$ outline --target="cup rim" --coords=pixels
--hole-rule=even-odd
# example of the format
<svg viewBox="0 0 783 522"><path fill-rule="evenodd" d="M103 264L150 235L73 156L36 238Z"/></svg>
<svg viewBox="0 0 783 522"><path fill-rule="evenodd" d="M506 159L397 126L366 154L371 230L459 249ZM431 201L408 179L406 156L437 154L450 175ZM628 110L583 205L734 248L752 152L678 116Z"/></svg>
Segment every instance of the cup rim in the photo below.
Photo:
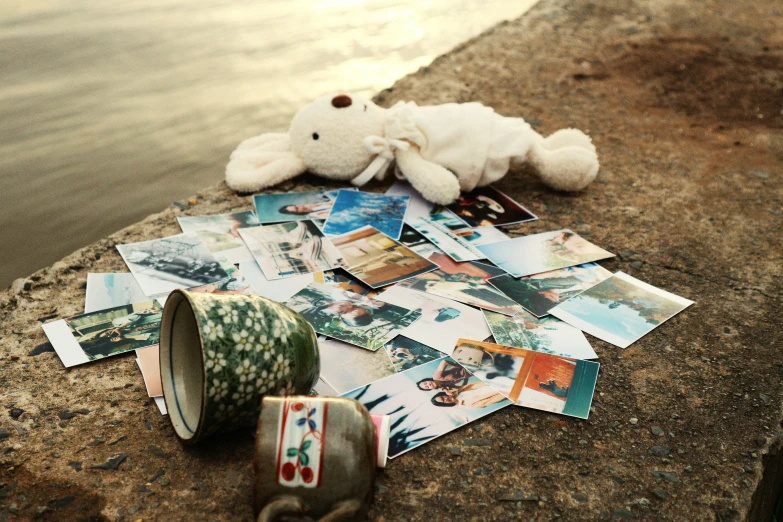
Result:
<svg viewBox="0 0 783 522"><path fill-rule="evenodd" d="M201 437L206 409L206 395L207 381L204 354L204 340L201 328L196 328L198 334L201 376L201 400L198 421L194 429L190 428L184 418L179 402L171 403L166 392L167 387L165 377L169 378L169 386L176 401L176 390L171 384L172 380L171 373L171 357L168 366L164 365L164 356L170 353L171 338L172 318L175 312L183 302L187 304L189 310L198 325L198 319L193 301L187 291L183 289L175 289L167 297L161 320L161 329L159 349L159 363L161 370L161 381L164 401L175 436L185 444L193 444ZM186 429L193 434L187 439L181 436L171 416L174 411L179 412L179 416Z"/></svg>

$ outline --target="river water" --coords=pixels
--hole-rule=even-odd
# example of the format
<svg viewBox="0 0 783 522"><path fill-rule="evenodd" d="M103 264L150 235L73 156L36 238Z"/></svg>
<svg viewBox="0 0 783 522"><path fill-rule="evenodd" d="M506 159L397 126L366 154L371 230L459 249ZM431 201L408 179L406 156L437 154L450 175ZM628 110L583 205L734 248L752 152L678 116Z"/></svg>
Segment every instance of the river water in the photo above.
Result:
<svg viewBox="0 0 783 522"><path fill-rule="evenodd" d="M500 21L521 16L536 0L409 0L258 0L252 3L235 0L131 0L120 2L101 0L0 0L0 289L71 252L222 179L228 154L242 139L261 132L284 130L296 109L322 93L349 89L369 96Z"/></svg>

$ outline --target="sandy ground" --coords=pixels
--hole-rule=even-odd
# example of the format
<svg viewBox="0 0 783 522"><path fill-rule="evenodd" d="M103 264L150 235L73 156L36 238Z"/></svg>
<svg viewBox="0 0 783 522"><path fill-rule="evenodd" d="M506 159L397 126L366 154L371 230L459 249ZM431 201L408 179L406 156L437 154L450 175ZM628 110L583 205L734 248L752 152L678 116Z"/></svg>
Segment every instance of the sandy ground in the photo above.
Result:
<svg viewBox="0 0 783 522"><path fill-rule="evenodd" d="M372 520L690 520L697 521L766 520L779 489L783 344L780 333L783 205L783 36L780 4L770 0L750 3L653 1L543 1L522 19L497 26L377 96L384 106L402 99L426 103L479 100L505 114L523 116L543 133L571 125L591 132L603 163L599 179L584 193L572 196L547 190L528 170L514 172L497 185L542 218L507 230L512 236L569 227L619 256L604 265L696 301L695 305L624 351L591 338L602 365L590 419L585 421L511 407L394 460L378 478ZM249 201L219 185L202 191L190 209L171 208L79 251L0 294L1 464L0 519L87 520L251 520L251 436L243 431L191 449L181 447L145 393L141 377L131 357L120 357L67 371L47 348L39 323L81 312L87 272L125 270L114 244L177 233L176 216L249 208ZM117 454L127 456L116 469L91 469ZM308 189L319 180L305 177L280 189Z"/></svg>

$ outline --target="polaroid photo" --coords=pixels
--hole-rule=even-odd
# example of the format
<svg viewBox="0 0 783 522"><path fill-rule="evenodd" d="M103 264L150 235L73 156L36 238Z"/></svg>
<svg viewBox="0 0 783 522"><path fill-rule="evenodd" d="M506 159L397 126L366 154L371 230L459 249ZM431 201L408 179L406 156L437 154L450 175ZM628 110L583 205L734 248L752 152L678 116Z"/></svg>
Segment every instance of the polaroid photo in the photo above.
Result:
<svg viewBox="0 0 783 522"><path fill-rule="evenodd" d="M406 223L403 227L399 241L404 245L424 258L427 259L434 253L443 253L443 251L438 248L412 227Z"/></svg>
<svg viewBox="0 0 783 522"><path fill-rule="evenodd" d="M328 216L336 196L336 191L310 191L306 192L296 192L269 194L258 194L253 197L257 221L263 224L305 220L324 219Z"/></svg>
<svg viewBox="0 0 783 522"><path fill-rule="evenodd" d="M158 344L162 308L157 301L149 300L75 316L44 324L43 329L48 338L65 367L70 367L107 357Z"/></svg>
<svg viewBox="0 0 783 522"><path fill-rule="evenodd" d="M85 313L93 312L147 300L146 296L138 285L134 276L129 273L88 273L87 278L85 306Z"/></svg>
<svg viewBox="0 0 783 522"><path fill-rule="evenodd" d="M415 189L406 181L402 180L398 180L386 191L385 195L396 196L409 196L408 207L405 216L405 220L411 220L416 218L429 216L434 208L435 205L423 198L419 192Z"/></svg>
<svg viewBox="0 0 783 522"><path fill-rule="evenodd" d="M216 258L195 234L183 234L142 242L118 245L117 249L145 295L150 297L168 294L176 288L190 288L216 282L229 276Z"/></svg>
<svg viewBox="0 0 783 522"><path fill-rule="evenodd" d="M342 235L368 225L394 239L399 239L409 200L409 196L396 196L340 189L331 211L323 227L324 233L329 236Z"/></svg>
<svg viewBox="0 0 783 522"><path fill-rule="evenodd" d="M550 314L587 333L621 348L625 348L686 308L694 302L650 285L621 272L617 272L612 276L597 284L580 294L550 310Z"/></svg>
<svg viewBox="0 0 783 522"><path fill-rule="evenodd" d="M476 262L455 263L450 257L444 254L436 253L431 255L429 259L438 265L439 269L433 271L399 283L399 286L443 297L483 309L513 316L521 310L521 306L487 283L489 279L498 275L504 271L490 265Z"/></svg>
<svg viewBox="0 0 783 522"><path fill-rule="evenodd" d="M296 221L291 222L240 229L240 234L252 253L267 279L272 280L331 269L346 265L343 258L331 242L312 221Z"/></svg>
<svg viewBox="0 0 783 522"><path fill-rule="evenodd" d="M185 216L177 217L180 227L184 233L195 234L217 258L221 258L232 264L254 260L252 255L237 232L237 229L257 226L258 222L252 211L244 211L217 215L201 216Z"/></svg>
<svg viewBox="0 0 783 522"><path fill-rule="evenodd" d="M136 350L136 362L140 369L149 397L159 397L163 395L159 360L159 346L156 345L145 348Z"/></svg>
<svg viewBox="0 0 783 522"><path fill-rule="evenodd" d="M439 223L429 218L418 218L409 223L414 229L457 262L471 261L487 258L484 254L469 242L461 237L453 235L450 230Z"/></svg>
<svg viewBox="0 0 783 522"><path fill-rule="evenodd" d="M514 277L522 277L608 258L615 255L585 240L570 230L555 231L514 238L509 240L476 247L488 259Z"/></svg>
<svg viewBox="0 0 783 522"><path fill-rule="evenodd" d="M481 226L483 227L458 229L452 231L452 235L460 237L466 240L475 246L483 245L510 239L507 235L497 228L493 226Z"/></svg>
<svg viewBox="0 0 783 522"><path fill-rule="evenodd" d="M366 226L340 236L335 236L330 239L347 263L346 271L370 287L377 288L417 276L436 269L437 265L429 261L394 239L370 226Z"/></svg>
<svg viewBox="0 0 783 522"><path fill-rule="evenodd" d="M377 300L419 312L421 315L420 319L400 332L400 334L449 355L453 349L458 339L462 337L486 339L492 334L488 327L481 311L449 299L412 290L395 285L377 296Z"/></svg>
<svg viewBox="0 0 783 522"><path fill-rule="evenodd" d="M284 304L301 314L313 327L320 334L330 337L374 351L382 347L403 330L419 319L421 313L334 287L318 283L312 283L287 300Z"/></svg>
<svg viewBox="0 0 783 522"><path fill-rule="evenodd" d="M399 335L385 345L386 352L391 361L396 372L402 372L429 362L434 360L443 358L443 353L415 340L406 337L402 335Z"/></svg>
<svg viewBox="0 0 783 522"><path fill-rule="evenodd" d="M523 310L514 316L510 317L492 312L484 311L485 319L491 330L497 344L577 359L594 359L598 357L582 332L578 329L560 320L550 316L539 318Z"/></svg>
<svg viewBox="0 0 783 522"><path fill-rule="evenodd" d="M596 362L573 359L517 348L470 340L461 339L455 348L452 358L484 382L511 400L514 404L539 410L587 419L590 412L590 408L600 365Z"/></svg>
<svg viewBox="0 0 783 522"><path fill-rule="evenodd" d="M417 366L341 395L361 402L373 415L389 415L391 428L389 444L389 458L395 458L412 449L511 404L509 400L463 368L451 358L446 357Z"/></svg>
<svg viewBox="0 0 783 522"><path fill-rule="evenodd" d="M256 261L239 264L239 271L252 289L253 293L272 300L279 303L282 303L314 281L318 281L317 277L319 273L297 275L280 279L268 280Z"/></svg>
<svg viewBox="0 0 783 522"><path fill-rule="evenodd" d="M457 201L445 207L460 219L464 221L471 227L508 225L530 221L538 219L534 214L506 195L493 187L479 187L468 193L461 193Z"/></svg>
<svg viewBox="0 0 783 522"><path fill-rule="evenodd" d="M335 340L320 338L318 339L321 366L320 377L340 394L345 393L358 387L366 385L396 373L392 364L385 350L369 351L358 348L356 346Z"/></svg>
<svg viewBox="0 0 783 522"><path fill-rule="evenodd" d="M611 272L594 263L588 263L580 265L559 269L523 277L518 279L506 274L491 278L488 282L496 288L530 312L538 317L548 315L550 310L559 304L581 293L589 288L611 276Z"/></svg>

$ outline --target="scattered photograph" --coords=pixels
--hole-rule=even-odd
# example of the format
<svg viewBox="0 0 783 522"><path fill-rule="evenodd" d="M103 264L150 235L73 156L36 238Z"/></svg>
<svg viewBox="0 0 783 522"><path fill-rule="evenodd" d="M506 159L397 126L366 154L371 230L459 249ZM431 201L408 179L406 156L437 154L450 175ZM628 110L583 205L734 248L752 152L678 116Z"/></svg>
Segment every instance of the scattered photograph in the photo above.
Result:
<svg viewBox="0 0 783 522"><path fill-rule="evenodd" d="M444 207L438 207L433 210L428 219L441 225L451 231L467 228L471 226L461 219L452 212Z"/></svg>
<svg viewBox="0 0 783 522"><path fill-rule="evenodd" d="M258 222L264 224L303 220L326 219L331 209L336 195L336 191L310 191L306 192L296 192L269 194L258 194L253 197Z"/></svg>
<svg viewBox="0 0 783 522"><path fill-rule="evenodd" d="M598 358L592 347L580 330L560 320L550 316L539 318L523 310L514 316L510 317L492 312L484 311L485 318L497 343L502 345L526 349L544 353L579 359L593 359Z"/></svg>
<svg viewBox="0 0 783 522"><path fill-rule="evenodd" d="M163 395L159 361L159 345L156 345L136 350L136 361L140 369L149 397L158 397Z"/></svg>
<svg viewBox="0 0 783 522"><path fill-rule="evenodd" d="M475 246L483 245L510 239L507 235L497 228L493 226L481 226L483 227L471 228L464 228L451 231L453 235L463 238Z"/></svg>
<svg viewBox="0 0 783 522"><path fill-rule="evenodd" d="M518 279L506 274L491 278L488 282L503 293L533 314L539 317L547 315L552 308L584 291L611 276L611 272L594 263L588 263L580 265L554 270L523 277Z"/></svg>
<svg viewBox="0 0 783 522"><path fill-rule="evenodd" d="M234 265L229 263L221 263L228 276L228 277L209 284L188 289L193 292L211 293L218 294L231 294L258 295L251 285ZM257 266L255 262L252 263Z"/></svg>
<svg viewBox="0 0 783 522"><path fill-rule="evenodd" d="M395 196L351 190L340 189L331 211L324 225L324 233L328 235L341 235L368 225L394 239L399 239L409 200L409 196Z"/></svg>
<svg viewBox="0 0 783 522"><path fill-rule="evenodd" d="M345 265L344 260L332 243L312 221L296 221L291 222L240 229L240 234L252 253L267 279L272 280L336 268Z"/></svg>
<svg viewBox="0 0 783 522"><path fill-rule="evenodd" d="M452 358L494 389L510 399L514 404L539 410L587 419L589 414L600 364L592 361L577 360L533 351L490 343L461 339L455 347Z"/></svg>
<svg viewBox="0 0 783 522"><path fill-rule="evenodd" d="M459 218L466 222L470 227L509 225L538 219L534 214L506 195L493 187L479 187L470 192L461 194L457 201L445 207L452 212Z"/></svg>
<svg viewBox="0 0 783 522"><path fill-rule="evenodd" d="M621 348L625 348L692 304L693 302L650 285L621 272L617 273L549 311L554 316L596 337Z"/></svg>
<svg viewBox="0 0 783 522"><path fill-rule="evenodd" d="M252 211L245 211L210 216L185 216L177 217L180 227L184 233L195 234L217 258L222 259L230 263L236 263L254 260L238 232L238 229L259 225Z"/></svg>
<svg viewBox="0 0 783 522"><path fill-rule="evenodd" d="M419 192L415 189L406 181L402 180L398 180L386 191L385 195L396 196L409 196L408 207L405 216L405 220L411 220L416 218L429 216L435 205L423 198Z"/></svg>
<svg viewBox="0 0 783 522"><path fill-rule="evenodd" d="M450 257L439 253L431 254L429 259L438 265L439 269L427 273L412 279L401 282L399 286L451 299L469 305L507 315L514 315L521 310L521 306L487 283L490 278L498 276L504 271L490 265L476 262L455 263Z"/></svg>
<svg viewBox="0 0 783 522"><path fill-rule="evenodd" d="M371 226L366 226L340 236L332 237L331 241L337 248L347 264L346 270L367 285L373 288L377 288L417 276L436 269L437 265L425 259L407 247Z"/></svg>
<svg viewBox="0 0 783 522"><path fill-rule="evenodd" d="M509 400L463 368L451 358L446 357L420 365L343 394L343 396L357 400L365 406L371 414L389 415L391 428L389 444L389 457L394 458L414 448L511 404Z"/></svg>
<svg viewBox="0 0 783 522"><path fill-rule="evenodd" d="M67 368L99 359L158 344L162 307L155 299L129 304L80 315L44 324L43 329L59 357Z"/></svg>
<svg viewBox="0 0 783 522"><path fill-rule="evenodd" d="M319 347L321 367L320 377L328 384L337 391L337 395L345 393L358 387L366 385L396 373L392 364L385 350L369 351L358 348L356 346L335 340L319 338Z"/></svg>
<svg viewBox="0 0 783 522"><path fill-rule="evenodd" d="M142 290L146 296L166 295L177 288L189 288L214 282L226 278L228 275L215 257L197 236L185 233L165 238L129 244L117 245L117 249Z"/></svg>
<svg viewBox="0 0 783 522"><path fill-rule="evenodd" d="M570 230L561 230L514 238L509 240L475 247L480 251L491 261L514 277L521 277L613 257L614 255L585 240Z"/></svg>
<svg viewBox="0 0 783 522"><path fill-rule="evenodd" d="M406 337L402 335L399 335L385 345L386 352L392 363L396 372L401 372L431 361L442 358L444 354L422 343Z"/></svg>
<svg viewBox="0 0 783 522"><path fill-rule="evenodd" d="M488 338L491 334L481 311L449 299L412 290L395 285L378 295L377 299L381 301L419 312L421 315L420 319L400 332L401 335L419 342L448 355L453 349L458 339L462 337L484 339Z"/></svg>
<svg viewBox="0 0 783 522"><path fill-rule="evenodd" d="M312 283L287 300L284 304L301 314L313 327L320 334L330 337L374 351L380 348L419 318L421 313L334 287L318 283Z"/></svg>
<svg viewBox="0 0 783 522"><path fill-rule="evenodd" d="M486 256L468 241L459 236L455 236L450 230L441 224L429 218L418 218L410 222L410 225L419 233L432 243L439 249L458 262L484 259Z"/></svg>
<svg viewBox="0 0 783 522"><path fill-rule="evenodd" d="M400 242L407 247L421 256L426 259L430 257L432 253L443 253L443 252L412 227L406 223L403 227L400 238Z"/></svg>
<svg viewBox="0 0 783 522"><path fill-rule="evenodd" d="M315 282L337 287L343 290L347 290L357 294L373 298L377 296L379 292L354 277L343 269L337 269L315 274Z"/></svg>
<svg viewBox="0 0 783 522"><path fill-rule="evenodd" d="M85 313L97 311L147 300L146 296L136 282L132 273L88 273L87 280L85 306Z"/></svg>
<svg viewBox="0 0 783 522"><path fill-rule="evenodd" d="M319 273L297 275L280 279L271 280L267 279L257 262L253 261L239 264L239 271L247 282L249 283L253 293L272 300L279 303L282 303L314 281L318 281L317 277Z"/></svg>

